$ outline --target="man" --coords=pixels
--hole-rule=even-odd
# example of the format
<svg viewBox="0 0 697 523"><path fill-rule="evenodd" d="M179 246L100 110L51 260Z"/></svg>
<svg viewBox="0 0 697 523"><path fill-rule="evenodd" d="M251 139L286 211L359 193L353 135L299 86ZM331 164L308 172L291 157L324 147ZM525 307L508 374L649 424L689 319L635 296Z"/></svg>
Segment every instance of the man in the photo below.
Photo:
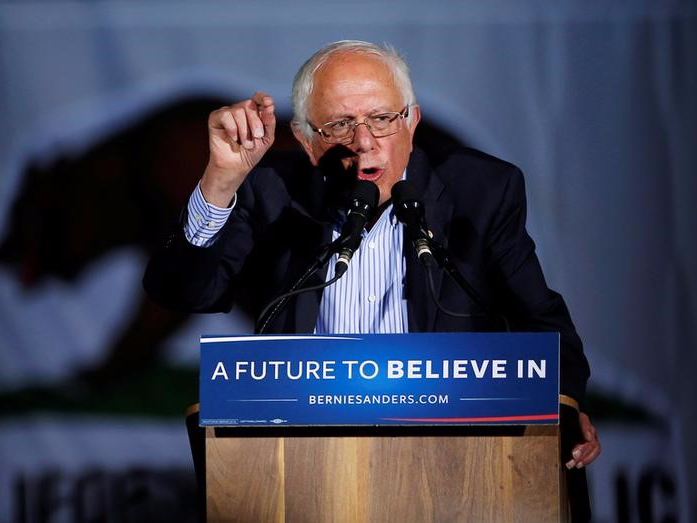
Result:
<svg viewBox="0 0 697 523"><path fill-rule="evenodd" d="M450 278L438 278L439 300L445 309L472 314L468 318L443 314L428 296L424 272L391 209L391 188L405 176L423 195L427 223L437 241L446 246L459 269L487 303L510 321L514 330L552 330L561 332L561 392L573 402L582 402L589 370L581 345L561 296L547 288L531 240L525 229L525 199L522 173L510 164L470 149L457 149L434 160L411 146L420 115L405 64L393 50L363 42L341 41L319 50L298 72L293 85L294 131L310 162L287 158L274 162L267 153L273 143L276 123L272 97L257 91L252 98L215 111L208 117L210 159L180 224L150 262L143 282L154 300L173 308L192 311L224 311L241 301L257 315L268 302L298 278L319 247L339 235L342 217L335 207L335 190L346 178L372 181L379 190L379 212L343 278L322 292L298 295L275 319L270 332L384 332L490 330L495 328L478 307ZM601 450L589 417L580 414L582 438L575 446L566 467L583 467L595 459ZM316 283L331 276L331 263L328 273L317 276Z"/></svg>

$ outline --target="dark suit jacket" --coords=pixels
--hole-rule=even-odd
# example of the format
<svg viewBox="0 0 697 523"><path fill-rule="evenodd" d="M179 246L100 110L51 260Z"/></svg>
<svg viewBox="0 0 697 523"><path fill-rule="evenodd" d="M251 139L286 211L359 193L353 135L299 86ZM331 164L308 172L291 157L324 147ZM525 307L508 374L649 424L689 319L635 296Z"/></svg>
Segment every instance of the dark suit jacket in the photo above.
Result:
<svg viewBox="0 0 697 523"><path fill-rule="evenodd" d="M461 273L491 307L509 318L512 330L561 332L561 391L582 402L589 370L582 346L561 296L547 287L532 242L525 228L526 200L522 173L513 165L472 149L456 148L432 158L415 148L407 169L407 176L423 196L427 223L437 241L446 247ZM213 246L204 249L190 245L183 236L181 221L151 259L143 281L150 297L170 308L191 311L228 311L233 303L239 303L256 317L270 300L297 280L309 265L320 246L330 241L331 223L326 208L326 184L321 173L299 154L270 155L252 172L238 192L236 208ZM501 330L501 326L483 318L457 318L440 313L427 291L427 279L411 245L404 245L409 331L444 331ZM313 332L321 294L313 291L293 298L266 332ZM479 315L482 311L451 278L437 270L436 289L445 309ZM317 274L307 285L323 282L325 274Z"/></svg>

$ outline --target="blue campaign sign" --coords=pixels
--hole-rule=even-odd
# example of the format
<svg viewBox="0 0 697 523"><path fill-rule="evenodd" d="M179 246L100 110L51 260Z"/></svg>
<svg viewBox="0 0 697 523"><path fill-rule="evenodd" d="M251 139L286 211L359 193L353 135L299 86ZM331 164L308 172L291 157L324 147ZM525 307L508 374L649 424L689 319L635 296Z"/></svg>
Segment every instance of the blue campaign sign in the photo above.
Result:
<svg viewBox="0 0 697 523"><path fill-rule="evenodd" d="M200 380L200 424L209 426L316 425L558 424L559 333L538 333L428 333L319 336L311 335L216 337L201 337Z"/></svg>

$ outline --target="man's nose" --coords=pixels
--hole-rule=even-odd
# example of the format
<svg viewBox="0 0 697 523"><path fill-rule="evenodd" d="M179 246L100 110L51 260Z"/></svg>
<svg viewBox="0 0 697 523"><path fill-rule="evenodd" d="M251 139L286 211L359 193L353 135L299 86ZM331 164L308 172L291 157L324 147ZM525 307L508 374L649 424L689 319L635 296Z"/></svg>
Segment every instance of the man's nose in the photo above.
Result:
<svg viewBox="0 0 697 523"><path fill-rule="evenodd" d="M368 151L373 149L375 145L376 139L373 135L367 123L365 122L356 123L354 130L354 136L352 144L354 151L358 153Z"/></svg>

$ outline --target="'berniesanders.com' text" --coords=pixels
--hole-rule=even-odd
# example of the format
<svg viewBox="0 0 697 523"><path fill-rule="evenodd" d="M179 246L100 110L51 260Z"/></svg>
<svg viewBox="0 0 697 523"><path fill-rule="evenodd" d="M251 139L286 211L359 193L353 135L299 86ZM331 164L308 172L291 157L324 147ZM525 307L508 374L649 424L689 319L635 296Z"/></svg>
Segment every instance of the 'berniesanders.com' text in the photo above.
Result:
<svg viewBox="0 0 697 523"><path fill-rule="evenodd" d="M308 405L353 405L386 404L390 405L403 404L421 404L432 405L439 404L441 405L449 403L449 396L445 394L371 394L320 394L316 395L308 395Z"/></svg>

